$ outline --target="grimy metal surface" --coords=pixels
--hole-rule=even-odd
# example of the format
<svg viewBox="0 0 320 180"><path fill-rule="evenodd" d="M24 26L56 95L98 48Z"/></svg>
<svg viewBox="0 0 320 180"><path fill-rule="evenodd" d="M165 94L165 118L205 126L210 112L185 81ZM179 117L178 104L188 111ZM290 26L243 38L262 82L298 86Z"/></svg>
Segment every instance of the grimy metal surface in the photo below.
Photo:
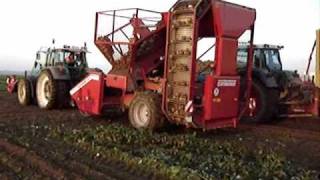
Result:
<svg viewBox="0 0 320 180"><path fill-rule="evenodd" d="M315 77L315 84L317 88L320 88L320 28L318 31L317 29L316 35L317 33L316 46L316 62Z"/></svg>
<svg viewBox="0 0 320 180"><path fill-rule="evenodd" d="M198 6L197 1L182 1L181 3L177 3L176 7L172 8L170 22L168 26L168 30L169 32L168 37L167 62L166 60L168 72L167 81L167 110L168 114L173 121L180 122L184 121L186 116L185 107L191 97L191 85L194 77L192 62L195 58L195 54L194 47L197 40L196 31L196 14Z"/></svg>

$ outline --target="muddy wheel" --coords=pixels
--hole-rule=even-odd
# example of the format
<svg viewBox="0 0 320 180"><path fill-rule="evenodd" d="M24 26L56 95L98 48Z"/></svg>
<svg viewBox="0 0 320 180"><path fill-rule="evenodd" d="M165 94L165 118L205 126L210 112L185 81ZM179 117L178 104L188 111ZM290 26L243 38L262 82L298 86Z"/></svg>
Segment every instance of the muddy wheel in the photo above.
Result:
<svg viewBox="0 0 320 180"><path fill-rule="evenodd" d="M69 85L68 81L63 81L59 80L61 81L55 81L57 92L57 102L56 107L59 108L72 107L72 104L70 102L71 100L69 92Z"/></svg>
<svg viewBox="0 0 320 180"><path fill-rule="evenodd" d="M259 82L257 81L253 81L252 88L251 96L249 99L249 106L245 117L245 121L250 122L267 122L272 120L276 115L278 95L277 90L267 88Z"/></svg>
<svg viewBox="0 0 320 180"><path fill-rule="evenodd" d="M154 93L148 92L144 92L142 93L138 93L135 97L130 105L129 110L129 118L132 125L134 127L138 129L145 129L154 130L158 129L162 127L164 122L164 117L161 110L161 100L160 96Z"/></svg>
<svg viewBox="0 0 320 180"><path fill-rule="evenodd" d="M38 105L41 109L47 109L60 108L65 107L68 103L70 98L68 93L67 82L63 81L54 80L50 72L46 70L40 74L37 81L36 92L36 93Z"/></svg>
<svg viewBox="0 0 320 180"><path fill-rule="evenodd" d="M19 103L24 106L30 105L31 103L31 89L29 81L25 79L21 79L23 80L19 80L17 94Z"/></svg>

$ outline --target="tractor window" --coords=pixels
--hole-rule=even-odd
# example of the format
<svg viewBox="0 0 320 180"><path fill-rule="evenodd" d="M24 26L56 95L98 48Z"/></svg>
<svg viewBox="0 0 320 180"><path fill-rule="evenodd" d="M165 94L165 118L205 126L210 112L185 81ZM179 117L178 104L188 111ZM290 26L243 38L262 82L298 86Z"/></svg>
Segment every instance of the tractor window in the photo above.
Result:
<svg viewBox="0 0 320 180"><path fill-rule="evenodd" d="M261 57L262 55L261 50L255 50L254 53L254 60L253 64L254 62L254 67L257 68L263 68L263 61Z"/></svg>
<svg viewBox="0 0 320 180"><path fill-rule="evenodd" d="M76 60L77 60L78 65L85 65L83 66L87 67L86 54L85 52L82 52L76 55L77 56Z"/></svg>
<svg viewBox="0 0 320 180"><path fill-rule="evenodd" d="M245 67L247 64L248 53L248 49L238 49L237 57L237 61L238 67ZM254 52L254 57L253 64L254 62L254 67L260 67L261 62L260 57L260 53L261 55L260 51L256 50Z"/></svg>
<svg viewBox="0 0 320 180"><path fill-rule="evenodd" d="M63 52L59 51L61 52L56 52L54 55L55 62L63 62L64 60Z"/></svg>
<svg viewBox="0 0 320 180"><path fill-rule="evenodd" d="M78 67L81 66L87 66L86 61L86 53L84 52L65 52L64 55L64 62L68 64L70 66Z"/></svg>
<svg viewBox="0 0 320 180"><path fill-rule="evenodd" d="M241 64L243 63L246 64L247 62L248 55L248 51L245 49L240 49L238 50L237 59L238 63L242 63Z"/></svg>
<svg viewBox="0 0 320 180"><path fill-rule="evenodd" d="M282 67L279 54L278 50L269 50L265 51L265 53L266 63L269 69L272 70L281 70L282 68Z"/></svg>
<svg viewBox="0 0 320 180"><path fill-rule="evenodd" d="M45 66L46 64L46 54L44 53L40 53L39 55L39 59L37 59L37 61L39 65L40 67L41 65L41 68Z"/></svg>

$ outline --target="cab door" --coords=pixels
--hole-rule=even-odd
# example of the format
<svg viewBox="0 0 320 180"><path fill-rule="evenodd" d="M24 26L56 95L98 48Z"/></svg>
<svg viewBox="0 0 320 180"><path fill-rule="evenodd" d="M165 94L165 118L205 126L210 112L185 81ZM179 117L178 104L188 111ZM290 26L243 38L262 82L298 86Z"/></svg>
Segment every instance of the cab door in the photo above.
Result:
<svg viewBox="0 0 320 180"><path fill-rule="evenodd" d="M33 67L31 71L31 76L36 77L40 74L41 70L46 66L47 57L47 53L41 52L39 51L36 56L36 59Z"/></svg>

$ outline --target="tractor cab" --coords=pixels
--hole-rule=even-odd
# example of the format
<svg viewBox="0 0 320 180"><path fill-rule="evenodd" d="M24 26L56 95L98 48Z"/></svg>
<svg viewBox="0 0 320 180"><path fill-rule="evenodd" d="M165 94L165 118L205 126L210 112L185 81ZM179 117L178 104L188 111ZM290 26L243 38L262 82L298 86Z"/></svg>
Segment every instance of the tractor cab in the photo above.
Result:
<svg viewBox="0 0 320 180"><path fill-rule="evenodd" d="M282 71L282 64L280 54L280 50L283 49L283 46L279 46L271 45L263 44L265 45L255 45L254 48L254 59L253 68L256 69L262 70L266 72L277 72ZM240 68L245 66L247 60L248 52L248 45L246 44L240 44L238 50L237 61L239 69Z"/></svg>
<svg viewBox="0 0 320 180"><path fill-rule="evenodd" d="M60 68L62 72L63 71L70 73L73 78L79 79L80 74L84 74L83 73L88 66L87 63L86 57L86 53L88 52L85 47L81 48L77 47L64 46L63 48L54 49L46 48L42 48L37 52L36 59L34 65L30 75L35 77L38 76L40 72L44 69L48 67L55 67Z"/></svg>

